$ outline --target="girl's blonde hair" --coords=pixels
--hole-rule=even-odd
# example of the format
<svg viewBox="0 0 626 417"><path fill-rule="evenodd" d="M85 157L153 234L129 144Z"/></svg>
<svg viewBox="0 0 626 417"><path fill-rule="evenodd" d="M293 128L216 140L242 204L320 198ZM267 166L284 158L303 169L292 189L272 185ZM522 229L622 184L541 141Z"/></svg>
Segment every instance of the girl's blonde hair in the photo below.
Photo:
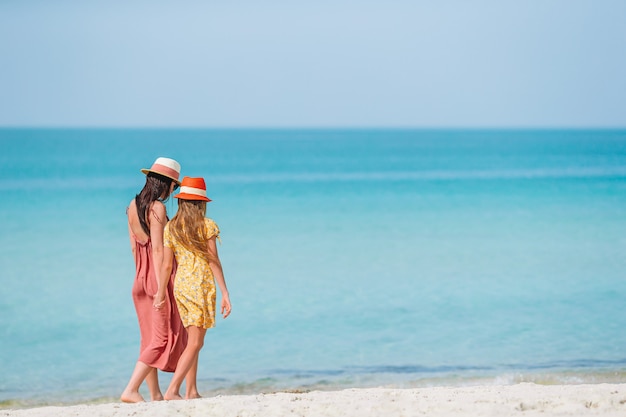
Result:
<svg viewBox="0 0 626 417"><path fill-rule="evenodd" d="M170 222L170 232L174 238L183 246L187 249L201 256L209 263L213 263L218 260L208 251L208 242L212 236L209 236L206 229L204 220L206 215L206 202L202 201L178 199L178 210L176 214Z"/></svg>

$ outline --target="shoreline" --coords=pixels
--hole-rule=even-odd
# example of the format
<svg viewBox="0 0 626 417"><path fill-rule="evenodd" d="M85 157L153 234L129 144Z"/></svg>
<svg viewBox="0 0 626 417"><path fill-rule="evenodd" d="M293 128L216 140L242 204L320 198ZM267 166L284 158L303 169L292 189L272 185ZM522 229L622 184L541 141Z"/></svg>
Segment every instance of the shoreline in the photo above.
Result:
<svg viewBox="0 0 626 417"><path fill-rule="evenodd" d="M521 415L528 416L584 416L589 415L626 416L626 383L612 384L540 385L529 382L511 385L411 388L394 389L386 388L357 388L334 391L284 392L249 395L222 395L194 400L149 402L134 404L118 402L64 406L48 406L24 409L0 409L0 416L31 417L118 417L165 416L177 414L199 417L209 415L264 417L274 417L298 415L307 416L352 416L356 417L425 415L434 416L453 416L482 415L505 416Z"/></svg>
<svg viewBox="0 0 626 417"><path fill-rule="evenodd" d="M395 372L381 373L354 373L326 374L300 372L291 377L283 375L273 375L245 380L239 376L230 380L220 379L210 379L200 380L202 388L200 392L204 398L256 395L278 393L306 393L314 391L330 392L351 389L422 389L436 387L456 388L482 386L505 386L529 383L542 386L563 385L576 385L619 384L626 383L626 368L564 369L544 371L516 368L505 372L483 373L468 372L454 373L449 372L424 374ZM4 397L0 399L0 413L5 410L16 410L49 407L68 407L80 405L94 405L114 403L118 402L121 388L126 381L103 381L96 387L83 384L71 390L63 389L67 384L59 385L60 380L50 388L38 387L27 396L24 390L13 392L3 391ZM161 382L167 385L169 375L163 372ZM149 396L144 384L140 391L145 399Z"/></svg>

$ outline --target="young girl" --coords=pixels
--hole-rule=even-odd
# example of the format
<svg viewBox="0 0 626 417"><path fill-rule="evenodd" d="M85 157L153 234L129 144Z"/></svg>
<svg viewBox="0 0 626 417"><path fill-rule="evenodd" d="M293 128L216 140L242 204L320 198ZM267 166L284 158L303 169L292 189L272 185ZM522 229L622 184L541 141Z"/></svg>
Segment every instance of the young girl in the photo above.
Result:
<svg viewBox="0 0 626 417"><path fill-rule="evenodd" d="M169 276L175 258L178 265L175 276L174 293L179 312L188 336L187 345L177 365L173 378L164 396L166 400L182 399L179 392L183 379L187 378L186 400L199 397L196 387L196 381L199 352L203 345L206 330L215 326L216 302L215 280L222 294L221 313L225 319L231 313L231 306L220 260L217 253L216 240L219 235L218 226L210 219L206 218L206 203L211 201L206 195L206 186L203 178L193 178L185 177L182 182L180 192L176 197L179 203L177 214L166 226L164 232L164 253L162 277ZM155 298L155 307L160 308L166 297L164 281Z"/></svg>

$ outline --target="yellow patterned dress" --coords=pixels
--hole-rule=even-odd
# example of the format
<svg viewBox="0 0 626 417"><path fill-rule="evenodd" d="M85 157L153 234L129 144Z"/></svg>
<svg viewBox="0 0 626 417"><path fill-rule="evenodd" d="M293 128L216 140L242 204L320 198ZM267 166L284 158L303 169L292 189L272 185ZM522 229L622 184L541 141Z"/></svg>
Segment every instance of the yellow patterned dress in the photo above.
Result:
<svg viewBox="0 0 626 417"><path fill-rule="evenodd" d="M184 327L195 326L207 329L215 326L216 302L216 288L213 273L207 261L203 258L188 250L178 241L173 237L169 229L169 222L164 229L164 246L172 249L178 265L175 277L174 288L174 295ZM206 218L204 224L208 236L219 238L219 228L213 220Z"/></svg>

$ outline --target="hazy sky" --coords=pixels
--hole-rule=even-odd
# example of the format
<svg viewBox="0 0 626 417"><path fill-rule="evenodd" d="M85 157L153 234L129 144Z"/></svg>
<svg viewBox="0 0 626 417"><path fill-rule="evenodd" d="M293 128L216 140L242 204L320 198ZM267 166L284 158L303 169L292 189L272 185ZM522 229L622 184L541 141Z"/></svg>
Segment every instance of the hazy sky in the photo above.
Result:
<svg viewBox="0 0 626 417"><path fill-rule="evenodd" d="M0 126L42 126L337 127L380 126L409 127L626 127L626 0L499 0L485 1L457 0L405 1L333 0L297 1L192 0L178 1L87 0L65 1L0 0Z"/></svg>

